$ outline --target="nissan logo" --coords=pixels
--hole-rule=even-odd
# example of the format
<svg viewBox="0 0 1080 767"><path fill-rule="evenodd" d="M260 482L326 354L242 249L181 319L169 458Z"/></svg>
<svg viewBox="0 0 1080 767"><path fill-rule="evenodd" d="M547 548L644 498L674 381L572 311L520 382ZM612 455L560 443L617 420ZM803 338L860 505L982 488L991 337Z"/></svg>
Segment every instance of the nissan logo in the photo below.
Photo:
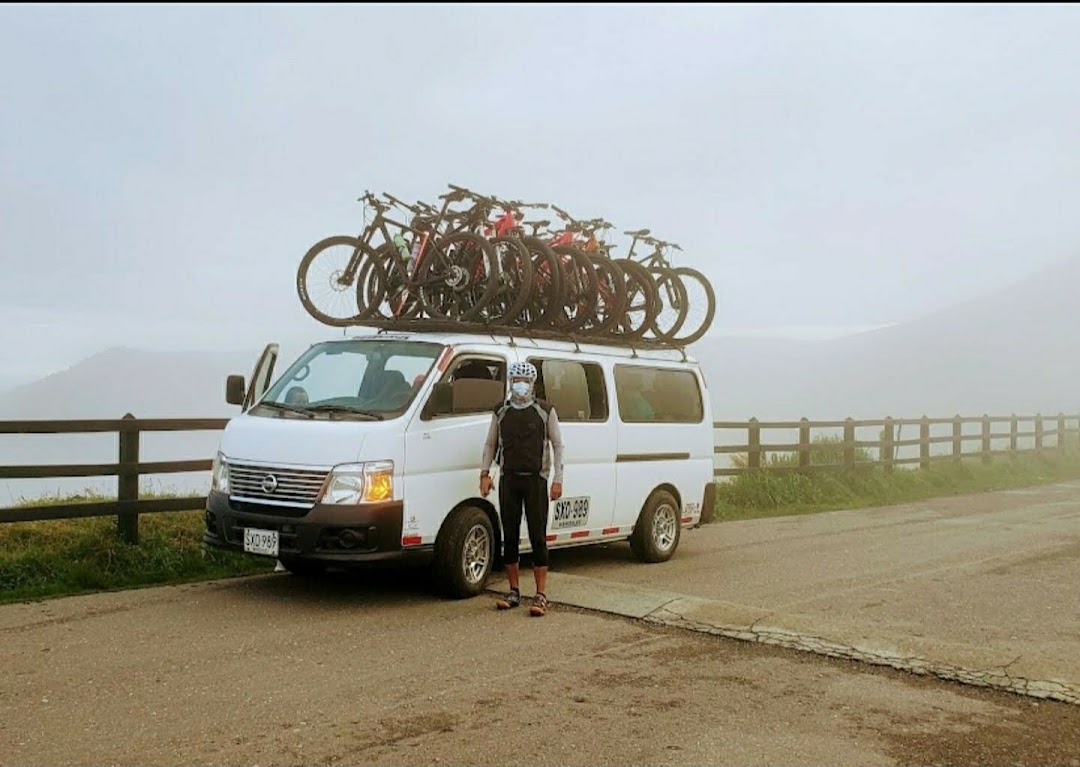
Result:
<svg viewBox="0 0 1080 767"><path fill-rule="evenodd" d="M278 482L275 476L271 474L272 475L267 475L262 479L261 488L266 494L271 494L275 492L278 486Z"/></svg>

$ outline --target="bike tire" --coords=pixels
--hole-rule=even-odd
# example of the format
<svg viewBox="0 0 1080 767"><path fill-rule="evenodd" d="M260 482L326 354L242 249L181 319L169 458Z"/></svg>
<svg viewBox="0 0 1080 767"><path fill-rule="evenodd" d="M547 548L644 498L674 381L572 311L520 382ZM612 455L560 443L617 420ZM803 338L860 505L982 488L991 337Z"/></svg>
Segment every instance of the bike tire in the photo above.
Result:
<svg viewBox="0 0 1080 767"><path fill-rule="evenodd" d="M569 333L581 330L587 324L595 320L594 314L598 295L598 279L590 258L579 249L569 246L553 246L552 251L563 260L563 301L553 323L558 330Z"/></svg>
<svg viewBox="0 0 1080 767"><path fill-rule="evenodd" d="M482 312L482 317L493 325L510 326L517 320L529 302L533 273L532 255L527 247L517 237L503 236L488 239L496 252L496 256L499 262L499 287Z"/></svg>
<svg viewBox="0 0 1080 767"><path fill-rule="evenodd" d="M687 293L688 311L695 302L696 295L694 286L697 285L706 300L706 310L703 318L693 323L688 316L686 323L680 329L676 341L681 344L688 345L701 339L710 328L714 319L716 310L716 299L714 290L708 279L698 270L688 267L679 267L672 269L682 282Z"/></svg>
<svg viewBox="0 0 1080 767"><path fill-rule="evenodd" d="M591 254L589 257L597 276L598 281L596 306L593 313L593 320L584 327L584 331L590 335L598 336L607 334L620 324L627 299L625 274L619 264L605 256Z"/></svg>
<svg viewBox="0 0 1080 767"><path fill-rule="evenodd" d="M296 281L297 293L304 308L315 319L330 326L344 327L370 316L368 306L358 303L358 295L351 284L340 283L339 277L346 271L353 260L359 258L361 266L372 254L371 248L354 236L336 235L323 239L312 246L303 257L297 270ZM336 305L332 311L325 311L317 305L317 296L326 295L327 288L330 292ZM344 254L353 251L345 263L335 263L330 251L339 246L345 246ZM316 260L323 256L322 262L329 265L317 267ZM325 276L318 271L328 271ZM352 305L351 309L343 308Z"/></svg>
<svg viewBox="0 0 1080 767"><path fill-rule="evenodd" d="M520 239L532 255L533 275L528 304L517 319L517 326L532 329L544 329L554 325L554 321L562 305L563 295L562 287L564 278L561 261L548 244L538 237L525 236Z"/></svg>
<svg viewBox="0 0 1080 767"><path fill-rule="evenodd" d="M423 308L430 318L437 320L471 322L477 321L499 287L499 265L494 249L482 236L462 231L435 240L421 257L421 262L415 278Z"/></svg>
<svg viewBox="0 0 1080 767"><path fill-rule="evenodd" d="M635 340L643 338L645 334L651 330L659 310L659 303L656 284L652 276L646 268L637 262L625 258L614 260L623 268L627 282L627 299L620 328L622 335L628 339Z"/></svg>
<svg viewBox="0 0 1080 767"><path fill-rule="evenodd" d="M670 343L674 342L688 315L687 291L680 277L669 267L653 267L649 269L653 277L657 290L659 309L650 332L658 340Z"/></svg>
<svg viewBox="0 0 1080 767"><path fill-rule="evenodd" d="M410 293L407 278L403 275L400 261L395 256L395 246L390 243L385 243L375 250L373 258L366 259L357 276L358 302L364 302L369 308L369 319L392 321L396 319L414 319L421 316L423 307L415 290Z"/></svg>

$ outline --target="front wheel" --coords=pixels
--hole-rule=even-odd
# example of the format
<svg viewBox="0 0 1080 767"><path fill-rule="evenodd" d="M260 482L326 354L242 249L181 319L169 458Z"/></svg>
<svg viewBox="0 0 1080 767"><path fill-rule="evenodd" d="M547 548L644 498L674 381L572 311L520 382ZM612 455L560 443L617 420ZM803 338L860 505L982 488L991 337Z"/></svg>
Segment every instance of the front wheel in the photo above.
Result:
<svg viewBox="0 0 1080 767"><path fill-rule="evenodd" d="M466 506L455 512L444 524L436 540L433 567L434 584L437 591L447 597L458 599L476 596L483 591L491 571L496 551L494 530L491 521L486 513L477 507Z"/></svg>
<svg viewBox="0 0 1080 767"><path fill-rule="evenodd" d="M495 251L491 244L480 236L467 232L458 232L437 240L429 246L429 250L421 255L421 261L415 280L419 288L420 299L429 317L438 320L478 321L500 286L500 269Z"/></svg>
<svg viewBox="0 0 1080 767"><path fill-rule="evenodd" d="M657 490L649 498L641 512L630 539L631 550L639 560L652 563L667 561L673 556L679 544L681 533L681 521L678 501L668 492L663 490Z"/></svg>
<svg viewBox="0 0 1080 767"><path fill-rule="evenodd" d="M302 259L297 271L296 286L301 303L311 316L327 325L345 327L369 316L368 307L359 305L355 283L357 272L361 265L371 254L371 249L356 237L339 235L326 238L312 246Z"/></svg>

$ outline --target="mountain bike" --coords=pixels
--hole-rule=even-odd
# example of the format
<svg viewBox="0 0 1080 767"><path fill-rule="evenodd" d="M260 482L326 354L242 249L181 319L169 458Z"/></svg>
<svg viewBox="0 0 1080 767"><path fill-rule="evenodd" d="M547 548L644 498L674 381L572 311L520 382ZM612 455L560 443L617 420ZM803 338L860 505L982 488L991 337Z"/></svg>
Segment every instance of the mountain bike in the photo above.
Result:
<svg viewBox="0 0 1080 767"><path fill-rule="evenodd" d="M715 292L708 279L698 270L688 267L674 267L665 254L665 250L683 250L678 244L663 241L651 236L650 229L623 232L633 239L628 258L632 258L638 241L654 248L651 254L639 257L639 261L650 270L670 270L677 278L682 287L682 296L674 282L669 282L665 288L666 302L679 316L671 322L670 326L663 334L671 341L689 345L700 339L708 330L715 316L716 306Z"/></svg>

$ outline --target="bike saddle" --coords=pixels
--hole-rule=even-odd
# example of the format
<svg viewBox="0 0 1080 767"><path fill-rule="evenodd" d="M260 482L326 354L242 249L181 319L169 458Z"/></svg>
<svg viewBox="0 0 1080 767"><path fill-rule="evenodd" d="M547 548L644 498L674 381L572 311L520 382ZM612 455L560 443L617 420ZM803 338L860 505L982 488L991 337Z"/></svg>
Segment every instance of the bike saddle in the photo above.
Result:
<svg viewBox="0 0 1080 767"><path fill-rule="evenodd" d="M637 237L639 238L647 236L651 233L651 229L643 229L635 231L627 231L623 233L633 237Z"/></svg>
<svg viewBox="0 0 1080 767"><path fill-rule="evenodd" d="M524 221L520 223L529 226L541 227L545 228L550 226L551 222L548 220L542 220L538 221Z"/></svg>

